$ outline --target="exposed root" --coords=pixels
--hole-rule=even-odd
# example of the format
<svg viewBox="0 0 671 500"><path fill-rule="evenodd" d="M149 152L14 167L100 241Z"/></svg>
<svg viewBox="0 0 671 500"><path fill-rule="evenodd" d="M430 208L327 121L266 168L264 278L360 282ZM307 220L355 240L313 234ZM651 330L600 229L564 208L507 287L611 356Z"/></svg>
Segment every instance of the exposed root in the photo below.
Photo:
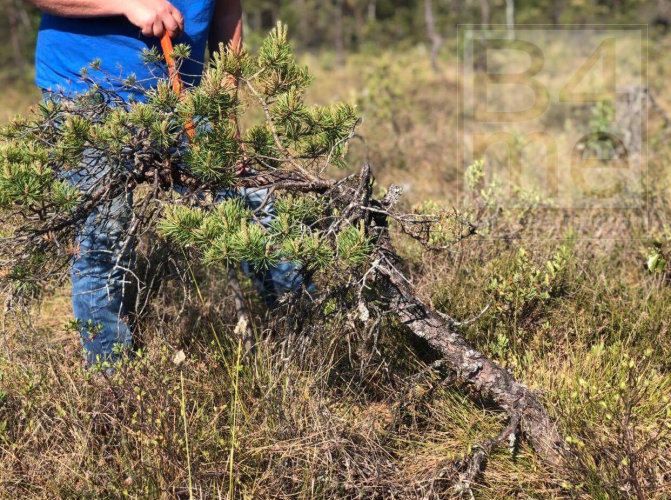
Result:
<svg viewBox="0 0 671 500"><path fill-rule="evenodd" d="M521 432L538 454L549 463L555 466L563 465L570 452L566 447L564 438L536 395L526 386L516 381L510 373L483 354L475 350L448 322L424 305L414 292L410 283L393 265L388 258L380 257L386 263L378 266L378 272L388 280L391 286L390 295L393 310L414 335L423 339L435 350L443 356L447 366L456 373L457 378L483 397L489 398L510 416L511 423L518 421Z"/></svg>

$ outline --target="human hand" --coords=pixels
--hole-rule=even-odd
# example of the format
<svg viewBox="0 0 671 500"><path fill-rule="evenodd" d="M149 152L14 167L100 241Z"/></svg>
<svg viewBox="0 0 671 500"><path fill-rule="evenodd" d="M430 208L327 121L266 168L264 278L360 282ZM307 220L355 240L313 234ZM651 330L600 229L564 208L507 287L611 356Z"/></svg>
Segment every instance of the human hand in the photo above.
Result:
<svg viewBox="0 0 671 500"><path fill-rule="evenodd" d="M123 13L130 22L141 29L143 35L149 37L153 36L159 38L167 32L171 38L175 38L181 35L184 29L184 22L182 14L169 2L165 0L121 0L124 4L122 8Z"/></svg>

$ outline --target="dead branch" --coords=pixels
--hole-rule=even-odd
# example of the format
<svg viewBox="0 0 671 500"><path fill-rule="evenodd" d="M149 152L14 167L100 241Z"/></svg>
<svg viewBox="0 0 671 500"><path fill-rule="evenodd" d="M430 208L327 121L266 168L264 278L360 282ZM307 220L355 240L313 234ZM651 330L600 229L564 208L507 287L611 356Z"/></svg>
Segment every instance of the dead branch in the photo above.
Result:
<svg viewBox="0 0 671 500"><path fill-rule="evenodd" d="M513 419L519 417L521 432L538 454L549 463L556 466L562 465L567 457L569 452L565 445L563 436L535 393L524 385L516 381L510 373L483 354L477 351L442 318L422 303L415 293L407 279L393 266L380 264L377 271L390 283L390 297L393 309L401 320L415 336L425 340L432 348L443 356L449 368L455 372L458 379L474 390L480 396L489 398ZM388 260L383 254L379 259Z"/></svg>

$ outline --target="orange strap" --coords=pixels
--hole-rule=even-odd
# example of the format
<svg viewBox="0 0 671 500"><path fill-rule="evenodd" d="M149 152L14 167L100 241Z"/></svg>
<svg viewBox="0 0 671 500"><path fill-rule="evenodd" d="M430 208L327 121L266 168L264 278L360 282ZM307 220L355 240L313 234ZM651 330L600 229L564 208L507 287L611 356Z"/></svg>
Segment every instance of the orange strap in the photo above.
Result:
<svg viewBox="0 0 671 500"><path fill-rule="evenodd" d="M169 72L169 77L172 84L173 90L181 96L183 96L183 85L173 57L173 46L172 41L167 31L163 36L160 41L164 56ZM194 138L196 132L193 120L189 120L186 125L186 132L190 140Z"/></svg>

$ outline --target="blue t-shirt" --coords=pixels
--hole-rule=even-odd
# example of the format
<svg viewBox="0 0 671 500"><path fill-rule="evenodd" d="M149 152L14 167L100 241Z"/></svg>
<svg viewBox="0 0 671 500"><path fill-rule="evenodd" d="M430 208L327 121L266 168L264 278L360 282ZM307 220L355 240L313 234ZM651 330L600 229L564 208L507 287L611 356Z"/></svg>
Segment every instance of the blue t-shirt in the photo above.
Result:
<svg viewBox="0 0 671 500"><path fill-rule="evenodd" d="M68 96L87 91L88 85L80 79L82 68L88 67L92 61L99 59L101 70L113 78L122 80L134 74L144 90L156 85L156 77L165 77L168 69L145 65L141 57L142 50L154 47L161 53L160 40L143 36L139 29L122 16L90 18L69 18L45 14L42 18L37 40L35 60L36 84L44 90L61 91ZM184 19L184 34L172 42L188 44L191 48L191 57L182 64L180 71L185 84L198 84L202 72L207 40L216 0L176 0L171 2L181 13ZM101 85L115 90L126 99L131 95L141 101L144 96L123 89L122 81L105 82L101 72L89 71L89 76Z"/></svg>

